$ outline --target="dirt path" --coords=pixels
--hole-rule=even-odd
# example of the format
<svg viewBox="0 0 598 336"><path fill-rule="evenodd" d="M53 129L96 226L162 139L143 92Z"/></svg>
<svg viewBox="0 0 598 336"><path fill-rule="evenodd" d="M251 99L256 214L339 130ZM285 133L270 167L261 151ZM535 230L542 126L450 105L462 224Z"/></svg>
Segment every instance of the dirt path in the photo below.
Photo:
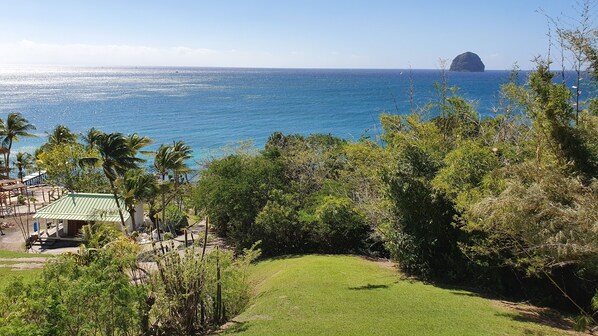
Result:
<svg viewBox="0 0 598 336"><path fill-rule="evenodd" d="M28 269L32 269L43 268L44 264L48 259L43 257L33 257L29 258L25 257L26 258L0 258L0 268L9 268L19 270Z"/></svg>

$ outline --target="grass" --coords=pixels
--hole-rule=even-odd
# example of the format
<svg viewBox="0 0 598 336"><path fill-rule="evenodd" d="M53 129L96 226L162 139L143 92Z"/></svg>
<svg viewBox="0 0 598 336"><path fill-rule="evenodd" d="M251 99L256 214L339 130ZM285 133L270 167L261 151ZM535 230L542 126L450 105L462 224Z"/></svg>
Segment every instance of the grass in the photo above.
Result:
<svg viewBox="0 0 598 336"><path fill-rule="evenodd" d="M32 269L16 270L11 268L5 267L0 267L0 290L2 290L13 278L18 277L22 277L26 281L32 281L39 277L41 273L42 269Z"/></svg>
<svg viewBox="0 0 598 336"><path fill-rule="evenodd" d="M564 331L535 323L528 318L498 302L480 297L468 291L445 289L415 281L401 279L397 271L390 267L354 256L320 256L313 255L263 261L252 267L250 278L255 286L255 295L248 309L236 318L225 334L230 335L554 335L564 334Z"/></svg>
<svg viewBox="0 0 598 336"><path fill-rule="evenodd" d="M14 277L23 277L25 281L32 281L38 277L41 273L41 269L15 269L11 268L11 265L27 262L22 260L12 260L8 261L4 260L5 261L0 261L0 289L4 288ZM20 252L16 251L0 250L0 258L21 258L44 257L49 257L48 255Z"/></svg>
<svg viewBox="0 0 598 336"><path fill-rule="evenodd" d="M0 250L0 258L23 258L44 257L49 257L49 255L47 255L36 253L28 253L17 251L4 250Z"/></svg>

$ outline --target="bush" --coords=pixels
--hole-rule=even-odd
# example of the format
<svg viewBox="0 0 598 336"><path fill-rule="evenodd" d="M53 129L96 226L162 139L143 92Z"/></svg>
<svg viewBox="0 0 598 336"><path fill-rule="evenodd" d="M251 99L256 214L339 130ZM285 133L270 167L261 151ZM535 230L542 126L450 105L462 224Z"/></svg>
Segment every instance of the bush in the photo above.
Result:
<svg viewBox="0 0 598 336"><path fill-rule="evenodd" d="M246 271L248 264L259 256L259 251L253 249L245 251L243 255L237 258L233 258L233 252L215 250L204 257L193 247L186 250L182 256L175 250L160 257L158 263L158 271L152 275L155 301L150 311L151 330L152 334L167 335L192 335L200 333L206 333L225 322L229 318L239 313L247 304L249 297L249 285L246 278Z"/></svg>
<svg viewBox="0 0 598 336"><path fill-rule="evenodd" d="M172 204L166 207L166 225L161 224L161 230L172 234L170 235L180 234L184 228L189 227L188 215L176 205Z"/></svg>
<svg viewBox="0 0 598 336"><path fill-rule="evenodd" d="M315 220L312 232L314 241L319 246L318 250L334 253L357 252L363 248L364 243L369 236L370 228L366 223L364 215L359 212L354 208L351 200L345 197L335 196L325 196L320 199L315 207L314 218Z"/></svg>
<svg viewBox="0 0 598 336"><path fill-rule="evenodd" d="M304 252L306 247L309 243L307 233L303 223L299 222L298 203L292 195L285 194L280 190L273 190L270 195L270 199L257 215L255 221L255 229L252 230L253 240L260 240L262 249L269 255Z"/></svg>
<svg viewBox="0 0 598 336"><path fill-rule="evenodd" d="M271 160L264 157L238 154L212 161L208 167L202 174L193 194L193 205L197 208L202 209L209 218L212 226L220 235L232 241L239 249L249 247L255 243L254 226L256 217L268 201L269 193L275 189L282 189L284 182L282 168L276 160Z"/></svg>
<svg viewBox="0 0 598 336"><path fill-rule="evenodd" d="M123 235L122 231L116 228L114 224L110 223L96 222L83 226L81 232L81 237L86 244L90 248L102 248L107 244L114 241Z"/></svg>
<svg viewBox="0 0 598 336"><path fill-rule="evenodd" d="M140 287L131 282L127 273L134 263L137 246L125 240L118 240L105 249L91 250L82 249L79 254L64 254L47 262L42 272L42 277L31 284L24 284L21 279L14 280L0 296L0 304L4 307L0 311L0 335L97 335L101 334L120 335L140 334L142 329L141 321L145 307L146 292L144 287Z"/></svg>

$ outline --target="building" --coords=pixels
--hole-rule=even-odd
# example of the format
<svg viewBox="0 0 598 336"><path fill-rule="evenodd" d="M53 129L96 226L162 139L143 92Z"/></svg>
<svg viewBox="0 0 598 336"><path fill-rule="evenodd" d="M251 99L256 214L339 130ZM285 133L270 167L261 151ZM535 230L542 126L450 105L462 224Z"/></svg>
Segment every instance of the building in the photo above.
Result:
<svg viewBox="0 0 598 336"><path fill-rule="evenodd" d="M52 239L72 239L76 237L83 226L92 222L104 222L113 223L121 228L121 220L118 211L117 204L112 194L80 193L70 193L64 195L59 199L40 209L32 216L38 223L39 237L44 239L43 235L45 232L46 237ZM126 227L129 232L134 231L133 222L124 206L124 201L120 203ZM137 204L135 208L135 222L137 226L143 224L143 204ZM48 226L56 228L55 232L49 233Z"/></svg>

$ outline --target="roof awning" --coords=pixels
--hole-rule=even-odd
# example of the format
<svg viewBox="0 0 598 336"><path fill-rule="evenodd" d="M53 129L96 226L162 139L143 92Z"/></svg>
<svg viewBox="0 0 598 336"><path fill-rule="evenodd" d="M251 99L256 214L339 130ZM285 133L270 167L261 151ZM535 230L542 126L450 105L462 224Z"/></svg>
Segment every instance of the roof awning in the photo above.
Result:
<svg viewBox="0 0 598 336"><path fill-rule="evenodd" d="M106 194L76 193L71 193L63 196L58 200L39 210L33 216L34 219L50 219L69 220L92 221L120 222L117 204L112 194ZM126 222L130 217L129 213L123 210L123 216Z"/></svg>

